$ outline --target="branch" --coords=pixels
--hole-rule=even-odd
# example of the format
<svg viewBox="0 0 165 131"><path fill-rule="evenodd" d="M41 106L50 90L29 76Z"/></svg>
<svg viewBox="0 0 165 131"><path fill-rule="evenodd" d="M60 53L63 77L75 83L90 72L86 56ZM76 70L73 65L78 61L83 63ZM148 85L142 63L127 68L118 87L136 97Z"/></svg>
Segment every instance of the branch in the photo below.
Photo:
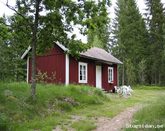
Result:
<svg viewBox="0 0 165 131"><path fill-rule="evenodd" d="M8 0L7 0L6 5L6 6L20 16L27 21L27 22L31 28L33 28L33 24L32 26L31 22L29 22L29 19L28 19L23 15L19 12L13 7L8 4Z"/></svg>
<svg viewBox="0 0 165 131"><path fill-rule="evenodd" d="M5 22L0 20L0 23L8 27L12 26L5 23Z"/></svg>

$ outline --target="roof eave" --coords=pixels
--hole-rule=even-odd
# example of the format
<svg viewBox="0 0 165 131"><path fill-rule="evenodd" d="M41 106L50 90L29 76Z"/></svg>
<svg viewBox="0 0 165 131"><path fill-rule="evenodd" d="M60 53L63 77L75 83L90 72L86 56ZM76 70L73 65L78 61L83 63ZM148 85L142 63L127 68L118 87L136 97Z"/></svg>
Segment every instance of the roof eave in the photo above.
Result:
<svg viewBox="0 0 165 131"><path fill-rule="evenodd" d="M21 59L25 59L28 54L32 48L33 47L29 46L26 51L25 51L21 57Z"/></svg>
<svg viewBox="0 0 165 131"><path fill-rule="evenodd" d="M99 61L102 63L111 64L124 64L122 62L118 60L119 62L106 61L101 59L96 59L98 58L91 57L81 54L80 57L86 58L94 60Z"/></svg>
<svg viewBox="0 0 165 131"><path fill-rule="evenodd" d="M65 46L61 44L57 41L56 43L54 40L54 43L60 47L64 52L68 52L69 50L69 49L65 47Z"/></svg>

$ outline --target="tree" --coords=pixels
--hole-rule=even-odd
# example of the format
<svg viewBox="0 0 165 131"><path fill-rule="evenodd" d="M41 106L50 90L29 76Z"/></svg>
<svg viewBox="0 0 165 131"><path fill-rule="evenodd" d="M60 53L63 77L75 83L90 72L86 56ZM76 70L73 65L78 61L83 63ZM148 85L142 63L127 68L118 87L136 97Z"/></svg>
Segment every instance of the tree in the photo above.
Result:
<svg viewBox="0 0 165 131"><path fill-rule="evenodd" d="M90 15L92 16L91 18L87 18L87 22L89 26L90 25L88 29L88 42L93 46L99 47L104 49L108 51L109 38L110 32L110 18L108 16L108 7L110 7L110 1L108 0L103 0L98 3L98 5L93 6L93 8L89 9L91 8L86 8L84 9L89 10L88 12L94 13Z"/></svg>
<svg viewBox="0 0 165 131"><path fill-rule="evenodd" d="M151 84L161 84L163 81L163 77L164 79L165 74L163 70L165 69L164 64L163 55L164 47L164 43L165 41L164 36L165 32L164 32L163 28L165 21L163 11L164 11L163 6L163 5L160 0L146 0L146 3L147 9L146 9L148 13L147 19L149 35L150 53L150 59L148 62L148 68L150 69L148 75L149 75L148 77ZM149 77L150 76L152 77Z"/></svg>
<svg viewBox="0 0 165 131"><path fill-rule="evenodd" d="M138 69L138 65L141 59L145 59L145 55L147 43L147 31L145 27L145 24L134 0L118 0L117 3L117 8L115 9L116 15L116 17L113 23L113 31L112 29L113 39L112 43L113 47L113 52L117 57L123 61L123 64L122 69L119 70L122 72L122 84L130 84L135 83L139 80L138 74L139 70Z"/></svg>
<svg viewBox="0 0 165 131"><path fill-rule="evenodd" d="M0 69L1 74L0 76L0 80L7 81L18 81L23 80L25 72L22 68L22 67L24 64L24 62L21 62L20 55L19 57L20 51L19 53L20 49L19 46L14 45L16 44L11 44L13 40L15 32L11 31L11 27L5 23L8 23L6 22L7 20L5 16L4 15L1 19L0 17L0 31L1 29L0 36L0 55L1 55L0 59L0 63L1 71Z"/></svg>
<svg viewBox="0 0 165 131"><path fill-rule="evenodd" d="M24 40L26 44L31 43L32 51L31 55L32 57L32 75L31 94L33 99L35 99L36 89L36 66L35 59L36 53L42 53L48 49L54 46L53 41L58 41L70 49L71 55L77 55L91 46L88 44L84 44L80 41L75 39L74 33L70 39L67 35L68 32L72 33L74 25L78 24L83 26L80 29L83 34L87 34L91 30L93 26L96 27L96 24L104 22L104 20L100 21L99 17L101 17L101 15L94 21L95 16L98 12L102 13L99 7L101 3L108 4L107 1L98 1L98 3L91 1L80 1L76 2L71 0L58 1L40 0L31 1L21 0L17 0L15 7L11 7L7 1L6 5L15 12L14 16L10 18L12 27L13 26L13 30L20 34L25 31L27 34L23 40ZM17 42L21 44L21 40L19 36L15 34L16 41L15 38L13 42L19 41ZM19 25L21 27L19 31L14 27ZM94 10L89 10L92 8ZM27 28L27 30L24 29Z"/></svg>
<svg viewBox="0 0 165 131"><path fill-rule="evenodd" d="M2 23L5 23L5 18L3 17L1 18L0 19L1 23L0 24L0 31L1 29L0 34L0 57L1 55L0 60L0 68L1 66L0 74L0 80L4 80L5 78L9 79L8 74L11 69L9 66L10 65L8 61L11 60L9 53L10 54L9 46L8 48L8 42L10 41L8 41L11 36L9 32L8 34L9 28L4 24ZM6 57L7 56L9 57Z"/></svg>

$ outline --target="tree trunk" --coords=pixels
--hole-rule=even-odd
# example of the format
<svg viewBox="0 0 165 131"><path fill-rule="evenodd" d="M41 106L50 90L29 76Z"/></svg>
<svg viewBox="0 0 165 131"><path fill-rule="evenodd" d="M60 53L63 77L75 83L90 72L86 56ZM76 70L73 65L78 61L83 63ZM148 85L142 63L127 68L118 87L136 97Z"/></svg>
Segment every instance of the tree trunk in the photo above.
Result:
<svg viewBox="0 0 165 131"><path fill-rule="evenodd" d="M125 77L125 75L124 72L125 74L124 67L124 63L123 61L122 72L122 85L126 84L125 83L124 81Z"/></svg>
<svg viewBox="0 0 165 131"><path fill-rule="evenodd" d="M31 94L34 101L36 94L36 50L37 36L38 23L39 15L39 6L40 0L36 0L35 3L35 10L36 8L35 14L35 18L33 27L32 32L33 30L32 41L32 79L31 90Z"/></svg>

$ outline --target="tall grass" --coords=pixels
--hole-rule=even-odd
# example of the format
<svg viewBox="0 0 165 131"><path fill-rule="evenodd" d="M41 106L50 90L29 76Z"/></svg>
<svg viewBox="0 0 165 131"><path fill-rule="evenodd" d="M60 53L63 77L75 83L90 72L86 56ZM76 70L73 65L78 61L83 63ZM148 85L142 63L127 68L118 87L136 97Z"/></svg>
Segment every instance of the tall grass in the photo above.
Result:
<svg viewBox="0 0 165 131"><path fill-rule="evenodd" d="M50 115L54 115L58 117L59 114L63 113L68 112L76 108L83 108L89 105L94 104L101 104L107 99L108 99L104 93L97 89L86 86L70 85L71 86L53 85L49 84L45 85L37 85L37 97L36 101L32 101L30 97L30 87L28 84L24 83L0 83L0 130L10 130L14 129L14 125L16 128L19 124L40 118L42 119L48 117L48 121L52 121L49 118Z"/></svg>
<svg viewBox="0 0 165 131"><path fill-rule="evenodd" d="M32 101L30 97L30 85L23 83L0 83L0 131L13 130L19 131L34 130L41 130L48 131L54 129L58 125L62 125L65 123L70 123L72 128L74 128L77 130L90 130L95 128L97 126L93 123L95 122L93 118L102 116L107 117L113 117L126 108L130 106L134 106L136 104L144 104L153 103L158 104L156 112L161 112L157 109L163 110L164 106L161 109L160 106L164 105L163 103L164 99L158 100L156 99L165 95L165 91L161 89L159 90L148 87L140 88L142 87L137 87L134 91L132 96L126 99L122 98L115 94L105 94L101 91L91 87L86 86L72 85L67 86L46 84L41 85L37 85L37 97L36 101ZM82 116L83 119L79 121L75 121L72 123L72 116ZM152 116L156 118L156 122L160 118L164 124L164 119L159 117L165 114L159 113L162 114L158 117ZM147 108L146 111L143 115L142 113L142 118L146 116ZM148 107L154 111L156 108L154 107ZM83 124L85 123L89 123L85 126ZM141 118L135 118L138 120ZM149 117L146 121L150 119Z"/></svg>
<svg viewBox="0 0 165 131"><path fill-rule="evenodd" d="M165 130L165 97L163 96L159 96L161 97L157 96L160 97L154 101L147 104L147 106L146 106L140 110L136 113L135 112L134 119L131 125L132 125L132 127L125 130L139 130L152 131L150 130L154 131Z"/></svg>

